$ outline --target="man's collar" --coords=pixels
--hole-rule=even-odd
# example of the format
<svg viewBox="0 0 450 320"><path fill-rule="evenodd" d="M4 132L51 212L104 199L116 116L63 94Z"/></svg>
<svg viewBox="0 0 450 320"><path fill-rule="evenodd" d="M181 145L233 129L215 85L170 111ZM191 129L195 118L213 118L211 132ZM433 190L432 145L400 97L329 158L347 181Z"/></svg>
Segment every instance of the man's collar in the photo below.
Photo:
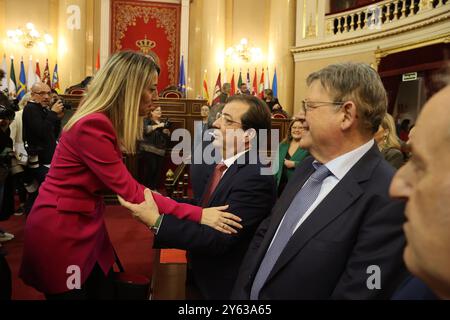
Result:
<svg viewBox="0 0 450 320"><path fill-rule="evenodd" d="M324 164L332 173L338 180L342 179L345 175L371 148L374 144L374 140L372 139L366 143L349 152L346 153Z"/></svg>
<svg viewBox="0 0 450 320"><path fill-rule="evenodd" d="M227 159L223 159L222 157L222 161L227 167L228 168L241 156L250 150L248 149L247 149Z"/></svg>

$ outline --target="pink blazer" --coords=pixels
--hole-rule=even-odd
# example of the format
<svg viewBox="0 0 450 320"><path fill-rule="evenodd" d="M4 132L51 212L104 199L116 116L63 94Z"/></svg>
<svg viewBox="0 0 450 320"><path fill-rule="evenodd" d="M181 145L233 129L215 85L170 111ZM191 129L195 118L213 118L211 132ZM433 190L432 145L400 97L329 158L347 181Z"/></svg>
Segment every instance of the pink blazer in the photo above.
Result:
<svg viewBox="0 0 450 320"><path fill-rule="evenodd" d="M42 292L52 294L68 291L66 283L69 276L67 272L69 266L79 266L81 271L81 284L86 280L97 262L105 273L109 271L114 262L114 254L104 221L105 206L101 194L103 190L109 189L131 202L139 203L144 200L143 193L144 187L135 181L124 165L115 132L109 119L103 113L95 113L80 120L68 131L63 133L55 152L48 175L39 190L39 195L27 220L25 230L24 249L20 275L24 282ZM153 195L161 213L173 214L180 218L185 218L199 222L201 216L201 208L187 204L182 204L158 194Z"/></svg>

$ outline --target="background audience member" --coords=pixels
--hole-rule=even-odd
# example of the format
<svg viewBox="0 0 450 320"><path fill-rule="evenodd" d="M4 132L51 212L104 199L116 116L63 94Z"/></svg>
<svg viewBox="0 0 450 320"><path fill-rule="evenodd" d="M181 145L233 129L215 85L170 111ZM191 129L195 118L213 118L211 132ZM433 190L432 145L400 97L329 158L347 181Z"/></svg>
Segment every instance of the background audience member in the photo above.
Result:
<svg viewBox="0 0 450 320"><path fill-rule="evenodd" d="M381 123L378 130L375 134L374 138L382 154L386 161L390 163L394 168L399 169L403 165L405 160L403 154L401 150L401 146L398 138L396 134L394 119L390 114L386 113L386 114Z"/></svg>
<svg viewBox="0 0 450 320"><path fill-rule="evenodd" d="M14 186L11 169L11 161L14 156L13 149L13 143L10 134L10 130L9 126L14 119L15 113L9 106L0 105L0 221L9 219L9 218L14 212ZM13 237L12 235L0 230L0 236L4 242L5 241Z"/></svg>
<svg viewBox="0 0 450 320"><path fill-rule="evenodd" d="M27 181L27 175L29 175L29 169L27 168L28 162L28 156L24 146L23 137L23 128L22 119L23 109L31 98L31 94L28 92L23 96L18 105L19 110L15 112L15 117L10 126L11 134L11 138L13 142L13 148L15 156L12 160L12 172L14 181L14 185L19 197L19 207L15 211L15 215L22 215L24 212L24 207L28 197L28 193L25 187L25 181ZM30 190L33 192L36 190L32 189Z"/></svg>
<svg viewBox="0 0 450 320"><path fill-rule="evenodd" d="M242 82L239 88L239 90L238 94L244 94L251 95L251 94L250 90L249 90L246 82Z"/></svg>
<svg viewBox="0 0 450 320"><path fill-rule="evenodd" d="M218 103L225 103L230 94L231 90L231 84L229 83L224 83L222 86L220 93L220 94L212 103L212 105L214 105Z"/></svg>
<svg viewBox="0 0 450 320"><path fill-rule="evenodd" d="M142 184L153 190L156 190L159 184L162 170L163 170L164 159L170 139L170 122L167 120L162 122L162 112L161 107L153 105L149 109L147 116L144 120L144 132L143 139L140 143L140 164L139 162L140 175L139 175L142 180Z"/></svg>
<svg viewBox="0 0 450 320"><path fill-rule="evenodd" d="M284 140L280 143L278 156L279 158L279 165L278 170L275 176L277 184L278 192L278 196L281 194L288 181L294 173L295 169L301 162L305 158L309 155L308 151L300 148L300 140L302 136L303 128L302 121L297 119L291 122L288 129L288 133Z"/></svg>
<svg viewBox="0 0 450 320"><path fill-rule="evenodd" d="M408 119L403 119L401 122L399 129L399 138L403 141L405 142L408 141L408 137L410 128L410 120Z"/></svg>
<svg viewBox="0 0 450 320"><path fill-rule="evenodd" d="M51 105L51 90L45 83L37 82L31 89L31 98L24 108L22 116L23 132L23 139L28 156L29 163L33 166L30 170L30 178L36 180L39 186L43 182L49 170L53 155L57 144L56 142L61 129L61 119L64 115L64 108L62 102L59 101ZM25 205L24 211L28 214L33 206L38 190L30 196Z"/></svg>
<svg viewBox="0 0 450 320"><path fill-rule="evenodd" d="M390 192L392 197L406 200L406 208L405 212L407 220L403 227L407 240L403 256L409 270L427 284L437 296L443 299L450 299L450 158L450 115L448 108L450 97L450 87L449 85L431 98L425 105L416 123L414 135L411 135L412 157L396 174L391 185ZM416 297L422 292L410 292L410 298L413 293Z"/></svg>
<svg viewBox="0 0 450 320"><path fill-rule="evenodd" d="M211 145L214 139L212 135L213 131L213 124L216 120L217 113L222 112L225 104L217 104L212 106L209 111L206 125L206 129L202 133L201 140L194 149L191 158L190 170L191 182L193 194L193 198L196 203L200 203L203 194L210 175L215 166L220 160L220 150L218 150ZM204 152L207 148L211 148L212 157L214 161L206 161L209 159L205 159Z"/></svg>

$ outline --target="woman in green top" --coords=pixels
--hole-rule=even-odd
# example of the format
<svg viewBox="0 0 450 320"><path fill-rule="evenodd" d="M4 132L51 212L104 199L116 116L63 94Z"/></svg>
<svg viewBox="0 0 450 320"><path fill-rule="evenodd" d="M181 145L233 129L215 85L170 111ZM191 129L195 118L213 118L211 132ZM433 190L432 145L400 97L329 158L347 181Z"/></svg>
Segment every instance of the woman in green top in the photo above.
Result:
<svg viewBox="0 0 450 320"><path fill-rule="evenodd" d="M280 143L279 150L279 164L278 171L275 176L276 178L278 189L278 195L282 195L281 194L283 190L294 171L301 161L309 155L307 151L299 147L300 142L303 132L303 126L300 120L296 119L291 122L289 126L288 133L287 137Z"/></svg>

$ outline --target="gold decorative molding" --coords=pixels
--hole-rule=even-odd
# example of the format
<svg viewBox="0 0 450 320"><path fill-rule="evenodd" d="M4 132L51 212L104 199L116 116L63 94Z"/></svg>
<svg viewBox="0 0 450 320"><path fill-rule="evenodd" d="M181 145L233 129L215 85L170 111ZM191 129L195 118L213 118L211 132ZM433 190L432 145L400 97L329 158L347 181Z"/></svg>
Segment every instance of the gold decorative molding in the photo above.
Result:
<svg viewBox="0 0 450 320"><path fill-rule="evenodd" d="M375 52L376 69L378 69L381 59L391 54L397 53L414 49L441 43L450 43L450 33L432 38L425 41L416 42L383 49L378 46Z"/></svg>
<svg viewBox="0 0 450 320"><path fill-rule="evenodd" d="M177 14L175 10L171 10L163 7L148 7L130 4L124 5L121 2L121 5L116 7L117 12L116 17L117 21L115 28L116 40L114 44L114 50L118 51L122 49L121 40L125 37L125 33L128 29L129 26L135 26L137 18L142 18L146 25L150 19L155 19L157 28L162 28L164 31L170 44L169 53L167 61L168 74L170 83L177 83L177 76L175 73L176 60L177 36L178 32L176 28L177 24Z"/></svg>
<svg viewBox="0 0 450 320"><path fill-rule="evenodd" d="M333 41L333 39L326 39L331 42L324 44L307 46L303 47L297 47L290 50L293 54L310 52L315 51L352 45L371 41L389 37L415 30L444 21L450 19L450 13L446 13L432 19L425 20L419 23L415 23L403 26L398 28L398 29L383 31L376 34L372 34L355 38L337 41Z"/></svg>
<svg viewBox="0 0 450 320"><path fill-rule="evenodd" d="M152 40L147 39L147 35L145 33L145 39L143 39L136 41L136 46L140 48L141 52L144 54L148 54L151 50L152 49L156 47L156 42Z"/></svg>
<svg viewBox="0 0 450 320"><path fill-rule="evenodd" d="M307 28L306 34L306 38L313 38L317 36L316 33L316 27L314 23L313 22L313 17L311 13L310 16Z"/></svg>

